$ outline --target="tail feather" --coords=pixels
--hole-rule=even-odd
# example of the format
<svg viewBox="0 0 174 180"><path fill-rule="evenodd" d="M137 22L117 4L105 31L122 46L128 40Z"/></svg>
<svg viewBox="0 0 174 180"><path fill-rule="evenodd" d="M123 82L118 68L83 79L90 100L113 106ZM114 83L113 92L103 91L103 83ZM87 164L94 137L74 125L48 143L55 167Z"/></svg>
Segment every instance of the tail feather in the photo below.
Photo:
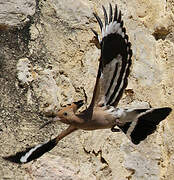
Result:
<svg viewBox="0 0 174 180"><path fill-rule="evenodd" d="M20 164L23 163L27 163L42 156L45 153L49 151L54 148L57 144L56 138L53 139L42 144L41 144L28 148L24 151L18 152L14 155L9 156L5 157L3 157L4 159L9 161L12 162Z"/></svg>
<svg viewBox="0 0 174 180"><path fill-rule="evenodd" d="M167 117L170 113L172 109L168 107L163 107L165 108L159 108L141 109L135 109L131 111L129 110L127 110L125 118L129 118L129 122L125 122L124 125L121 126L121 125L118 126L128 137L134 144L138 144L142 141L147 138L147 136L153 133L156 129L158 124ZM130 118L131 116L132 114L132 119Z"/></svg>

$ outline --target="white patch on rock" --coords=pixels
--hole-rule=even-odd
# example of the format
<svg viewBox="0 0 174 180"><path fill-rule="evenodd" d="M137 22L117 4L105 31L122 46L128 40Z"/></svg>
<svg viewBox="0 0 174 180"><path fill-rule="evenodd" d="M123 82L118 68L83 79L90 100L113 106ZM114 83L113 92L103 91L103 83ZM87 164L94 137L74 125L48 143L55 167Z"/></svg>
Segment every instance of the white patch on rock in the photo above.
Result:
<svg viewBox="0 0 174 180"><path fill-rule="evenodd" d="M22 84L29 84L29 82L30 82L34 79L32 75L32 66L29 60L27 59L29 58L22 58L21 60L20 58L17 64L17 69L18 73L17 71L17 76L19 80Z"/></svg>
<svg viewBox="0 0 174 180"><path fill-rule="evenodd" d="M53 112L57 109L56 108L60 107L60 103L62 98L61 95L61 91L59 87L58 87L54 78L54 72L53 70L45 69L45 70L38 72L38 78L33 83L33 87L36 94L40 99L40 109L46 113L49 114Z"/></svg>
<svg viewBox="0 0 174 180"><path fill-rule="evenodd" d="M123 164L125 168L133 172L132 179L144 179L159 180L160 178L160 169L158 165L158 161L160 161L161 154L160 153L160 149L157 145L153 144L152 143L151 148L149 144L141 143L142 144L137 146L135 145L131 145L131 143L126 143L128 144L122 144L121 148L124 152L125 154L124 162Z"/></svg>

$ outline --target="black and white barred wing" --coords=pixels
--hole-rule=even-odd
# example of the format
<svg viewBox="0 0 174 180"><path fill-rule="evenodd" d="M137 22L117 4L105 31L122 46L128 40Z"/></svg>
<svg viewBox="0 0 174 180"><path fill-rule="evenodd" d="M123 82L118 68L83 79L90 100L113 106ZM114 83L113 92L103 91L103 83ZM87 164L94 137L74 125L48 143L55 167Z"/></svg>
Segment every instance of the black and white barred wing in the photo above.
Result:
<svg viewBox="0 0 174 180"><path fill-rule="evenodd" d="M109 5L109 18L106 12L106 9L103 7L105 23L104 26L98 15L94 13L94 17L95 16L99 24L102 34L101 41L99 36L96 31L92 30L97 38L100 44L101 50L101 54L99 67L98 76L99 82L98 80L99 92L99 97L96 101L100 104L115 106L117 105L123 93L123 91L127 85L128 77L130 69L131 61L132 54L131 45L126 34L126 30L123 25L123 22L121 18L121 11L117 12L117 6L115 6L115 11L113 16L113 12L112 7L113 6Z"/></svg>
<svg viewBox="0 0 174 180"><path fill-rule="evenodd" d="M11 162L18 163L18 164L27 163L42 156L45 153L49 151L54 148L57 144L56 138L55 138L51 140L41 144L39 144L35 146L33 146L22 151L16 153L16 154L4 157L2 158Z"/></svg>
<svg viewBox="0 0 174 180"><path fill-rule="evenodd" d="M172 109L168 107L164 107L162 108L157 108L137 109L124 109L116 108L115 111L116 114L119 118L119 122L117 125L126 135L134 144L138 144L142 141L146 139L150 134L154 133L157 128L157 125L162 121L171 113Z"/></svg>

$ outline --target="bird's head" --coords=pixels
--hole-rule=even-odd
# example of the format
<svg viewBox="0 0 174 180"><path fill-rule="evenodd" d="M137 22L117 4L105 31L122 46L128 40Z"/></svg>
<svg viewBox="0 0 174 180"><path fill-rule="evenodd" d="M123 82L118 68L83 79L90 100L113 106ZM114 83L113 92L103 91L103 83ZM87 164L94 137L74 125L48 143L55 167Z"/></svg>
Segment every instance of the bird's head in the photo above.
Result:
<svg viewBox="0 0 174 180"><path fill-rule="evenodd" d="M76 115L75 114L80 107L84 104L83 101L84 100L79 100L81 101L74 102L71 104L64 107L56 113L54 114L54 118L51 120L47 122L40 127L40 129L42 128L48 124L50 124L50 123L59 121L66 124L71 124L72 121Z"/></svg>

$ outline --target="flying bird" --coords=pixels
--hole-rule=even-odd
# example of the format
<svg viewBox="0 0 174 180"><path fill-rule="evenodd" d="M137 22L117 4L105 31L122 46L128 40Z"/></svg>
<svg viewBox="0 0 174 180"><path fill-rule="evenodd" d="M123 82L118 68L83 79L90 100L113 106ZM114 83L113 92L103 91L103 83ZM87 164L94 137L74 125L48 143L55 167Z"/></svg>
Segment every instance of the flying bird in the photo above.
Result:
<svg viewBox="0 0 174 180"><path fill-rule="evenodd" d="M101 54L99 60L98 72L91 102L87 109L86 109L81 112L76 111L83 105L83 101L81 100L68 105L57 112L53 120L54 122L59 121L68 125L68 128L64 130L56 137L48 141L26 149L24 151L18 152L14 155L7 156L3 158L16 163L26 163L38 158L55 147L59 141L71 133L80 129L84 130L111 129L112 132L123 131L133 144L138 144L155 131L157 127L157 125L169 115L172 109L170 107L154 108L147 108L141 109L131 108L129 109L117 107L119 101L127 85L130 71L130 67L132 63L132 54L131 45L123 23L121 12L117 10L117 5L115 5L114 12L110 3L109 6L109 14L107 14L105 7L102 6L104 14L104 25L100 17L95 13L93 13L99 25L101 32L101 38L96 31L92 29L95 39L96 46L101 49ZM53 121L49 121L42 126L43 127L48 124Z"/></svg>

